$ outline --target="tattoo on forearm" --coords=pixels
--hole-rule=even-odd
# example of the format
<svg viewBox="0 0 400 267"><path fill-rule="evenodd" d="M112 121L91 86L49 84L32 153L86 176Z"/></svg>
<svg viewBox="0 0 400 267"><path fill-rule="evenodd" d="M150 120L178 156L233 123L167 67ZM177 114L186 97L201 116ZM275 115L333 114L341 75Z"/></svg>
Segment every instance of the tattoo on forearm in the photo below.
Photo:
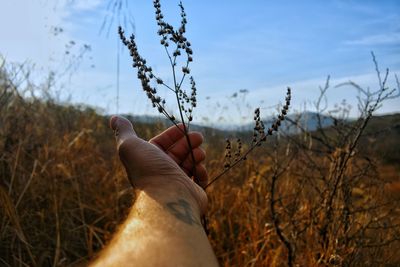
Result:
<svg viewBox="0 0 400 267"><path fill-rule="evenodd" d="M200 225L200 224L196 219L190 206L188 202L182 199L180 199L176 202L170 202L166 204L170 212L178 219L189 225Z"/></svg>

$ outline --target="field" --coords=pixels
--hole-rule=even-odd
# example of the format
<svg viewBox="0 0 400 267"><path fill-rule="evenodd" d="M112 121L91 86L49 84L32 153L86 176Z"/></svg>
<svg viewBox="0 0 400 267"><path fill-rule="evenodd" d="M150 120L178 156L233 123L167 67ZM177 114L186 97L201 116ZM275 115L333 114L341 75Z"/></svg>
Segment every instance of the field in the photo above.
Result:
<svg viewBox="0 0 400 267"><path fill-rule="evenodd" d="M400 164L400 115L364 118L350 122L340 117L340 112L333 126L309 132L293 120L291 125L300 129L296 135L285 129L270 137L263 146L258 148L237 168L233 169L207 189L209 198L208 225L211 243L222 266L400 266L400 206ZM50 97L44 98L28 97L22 88L3 67L0 76L0 266L67 266L86 263L106 244L132 205L133 193L117 156L112 132L108 127L108 118L89 107L58 103ZM201 128L206 140L204 147L207 152L207 167L211 178L225 167L225 137L239 136L245 149L251 142L252 132L224 132L209 128ZM143 139L148 139L166 127L161 120L150 124L133 122L137 132ZM236 146L235 139L232 139L233 150Z"/></svg>

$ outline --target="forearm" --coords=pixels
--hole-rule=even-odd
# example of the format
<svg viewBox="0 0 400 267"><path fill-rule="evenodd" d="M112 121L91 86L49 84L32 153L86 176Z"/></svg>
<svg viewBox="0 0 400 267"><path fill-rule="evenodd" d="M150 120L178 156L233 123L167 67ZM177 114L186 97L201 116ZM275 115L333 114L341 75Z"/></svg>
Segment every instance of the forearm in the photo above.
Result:
<svg viewBox="0 0 400 267"><path fill-rule="evenodd" d="M95 262L93 266L125 266L129 265L136 266L218 266L217 262L206 235L200 222L200 208L198 202L182 183L171 183L160 187L154 186L139 190L136 201L125 222L109 245Z"/></svg>

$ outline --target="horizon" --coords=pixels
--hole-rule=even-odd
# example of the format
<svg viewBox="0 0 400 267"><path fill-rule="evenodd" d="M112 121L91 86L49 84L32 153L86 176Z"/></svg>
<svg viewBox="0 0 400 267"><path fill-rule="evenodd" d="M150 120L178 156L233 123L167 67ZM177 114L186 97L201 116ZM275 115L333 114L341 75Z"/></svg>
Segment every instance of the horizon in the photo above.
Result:
<svg viewBox="0 0 400 267"><path fill-rule="evenodd" d="M254 121L248 120L249 121L229 122L225 121L219 122L206 122L202 121L196 122L190 124L191 126L200 127L206 127L219 130L228 131L241 131L252 130L254 126ZM138 115L127 113L123 113L118 115L120 115L125 117L129 119L137 119L136 122L152 123L157 122L168 123L172 123L164 116L159 114L151 115L148 114ZM310 115L317 115L319 112L311 111L302 111L292 112L288 111L287 117L292 118L300 115L302 119L301 123L312 123L316 121L307 117ZM323 128L327 127L332 126L332 121L328 122L324 121L326 119L333 119L326 113L319 113L321 116L323 121ZM276 118L278 113L274 115L262 116L261 120L265 123L273 122ZM392 112L394 113L376 114L371 117L374 118L378 118L390 116L395 116L400 115L400 112ZM356 117L348 117L343 120L349 122L353 122L360 118ZM115 114L99 114L105 116L112 116ZM270 127L270 125L266 125L266 127ZM312 131L314 129L308 129Z"/></svg>

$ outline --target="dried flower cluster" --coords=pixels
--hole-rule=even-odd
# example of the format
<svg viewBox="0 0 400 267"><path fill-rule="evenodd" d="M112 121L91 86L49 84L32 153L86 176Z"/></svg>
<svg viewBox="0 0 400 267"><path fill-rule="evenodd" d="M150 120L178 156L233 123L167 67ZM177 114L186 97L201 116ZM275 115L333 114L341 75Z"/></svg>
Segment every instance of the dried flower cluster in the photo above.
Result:
<svg viewBox="0 0 400 267"><path fill-rule="evenodd" d="M157 108L159 112L163 114L168 118L173 121L175 121L175 117L167 113L165 109L165 105L166 101L157 95L157 89L151 86L150 83L151 79L155 80L157 84L163 84L162 80L154 75L151 67L148 66L146 60L139 54L135 40L135 36L132 34L129 40L125 37L124 32L120 26L118 32L121 39L124 45L129 49L133 62L132 66L137 69L137 76L141 83L143 89L149 99L151 100L153 107Z"/></svg>
<svg viewBox="0 0 400 267"><path fill-rule="evenodd" d="M287 113L290 105L291 97L291 89L287 87L287 92L284 105L281 110L276 120L272 124L270 128L269 127L265 133L265 127L263 122L260 116L260 109L256 107L254 114L255 128L254 126L253 137L252 142L249 148L242 154L242 143L240 139L237 140L237 151L236 149L234 159L232 156L232 143L228 138L226 141L224 170L210 181L205 188L209 186L217 180L228 171L242 161L246 160L248 155L258 146L262 146L262 143L266 141L268 135L272 135L279 128Z"/></svg>
<svg viewBox="0 0 400 267"><path fill-rule="evenodd" d="M228 139L226 139L225 154L225 159L224 168L229 168L231 164L230 162L232 157L231 154L231 141Z"/></svg>
<svg viewBox="0 0 400 267"><path fill-rule="evenodd" d="M146 60L139 54L134 34L128 39L125 37L124 32L120 26L118 30L120 38L125 46L129 49L133 62L133 67L138 69L138 79L142 82L142 87L152 104L160 113L165 115L170 120L176 124L176 118L167 112L165 108L166 101L157 95L157 89L149 83L153 80L155 84L162 85L173 92L176 96L180 115L180 120L185 126L185 132L188 125L193 119L193 109L197 106L196 91L196 84L194 79L191 75L189 79L191 90L190 94L183 90L182 86L187 75L190 74L189 63L193 61L191 45L185 36L187 20L185 11L182 3L178 4L181 10L181 23L177 31L173 26L164 21L164 16L161 9L161 5L159 0L153 0L155 11L157 25L159 26L158 34L161 38L160 44L164 47L169 59L172 68L174 84L173 86L168 85L159 77L153 72L152 68L148 66ZM186 61L181 69L182 75L177 78L177 58L184 53L186 54Z"/></svg>
<svg viewBox="0 0 400 267"><path fill-rule="evenodd" d="M192 55L193 53L192 49L190 48L191 44L184 35L186 31L186 26L187 22L186 15L184 8L181 2L180 2L179 6L181 10L181 25L177 31L174 30L173 26L172 26L163 20L164 17L162 13L160 1L158 0L154 0L153 3L155 8L156 18L157 23L160 28L158 31L158 33L162 38L160 42L163 46L168 47L170 41L177 44L176 51L175 49L172 56L176 57L181 55L181 49L184 49L187 55L189 62L193 61ZM182 68L182 71L186 73L190 73L190 72L187 66Z"/></svg>
<svg viewBox="0 0 400 267"><path fill-rule="evenodd" d="M242 143L240 138L239 137L236 141L236 148L234 151L234 157L232 157L232 145L230 140L226 138L225 155L225 160L224 167L225 169L229 169L231 167L232 163L240 160L242 151Z"/></svg>
<svg viewBox="0 0 400 267"><path fill-rule="evenodd" d="M263 122L261 121L260 116L260 112L259 108L256 109L254 113L254 117L255 125L253 133L253 141L252 139L253 144L261 145L261 142L267 141L266 140L267 135L271 135L272 135L274 131L277 131L283 120L284 120L290 105L291 95L291 90L289 87L287 90L287 94L285 100L285 104L282 109L276 120L267 131L267 134L265 133L265 127Z"/></svg>
<svg viewBox="0 0 400 267"><path fill-rule="evenodd" d="M256 108L254 112L254 117L255 125L253 133L253 137L252 142L253 144L257 143L257 138L258 136L262 137L263 141L267 139L266 138L265 131L264 132L265 127L263 121L261 121L260 114L260 109L258 108Z"/></svg>
<svg viewBox="0 0 400 267"><path fill-rule="evenodd" d="M157 24L159 27L158 34L161 38L160 43L164 48L168 57L171 66L173 77L173 85L168 85L159 77L153 72L152 68L148 66L146 60L139 54L134 34L127 40L121 27L118 30L120 38L124 45L129 49L133 62L133 67L137 69L137 76L141 83L144 91L154 107L162 114L166 116L169 120L177 126L179 121L183 124L183 132L191 152L192 161L195 162L192 147L188 133L190 124L193 120L193 111L197 104L197 92L195 80L192 76L189 77L190 89L190 94L185 91L182 87L186 77L190 74L189 64L193 61L193 52L190 43L185 36L187 20L185 10L181 2L179 5L181 12L181 22L177 31L173 26L164 21L164 16L161 9L161 5L159 0L154 0L153 3L155 10L155 16ZM179 112L179 120L177 120L173 114L168 113L165 106L166 100L161 98L157 93L156 85L161 85L173 92L176 98ZM181 68L181 75L178 75L177 58L186 53L186 59ZM192 176L195 182L198 182L195 173L195 166L193 166ZM152 80L155 86L150 85Z"/></svg>
<svg viewBox="0 0 400 267"><path fill-rule="evenodd" d="M237 142L237 149L235 153L235 160L238 160L240 158L242 151L242 145L241 140L239 137L236 142Z"/></svg>
<svg viewBox="0 0 400 267"><path fill-rule="evenodd" d="M189 77L190 89L190 94L185 91L182 87L186 77L190 74L189 64L193 61L193 53L190 43L185 36L187 20L185 10L181 2L179 3L181 20L179 28L175 31L174 27L165 21L161 8L160 0L154 0L153 3L155 10L155 19L159 27L158 34L161 38L160 43L164 48L168 57L170 63L173 76L173 86L167 84L153 72L152 68L148 66L146 60L139 54L134 34L128 39L125 37L124 32L120 26L118 30L120 38L124 45L129 49L133 62L133 67L137 69L137 76L141 83L144 91L154 107L155 108L177 126L178 121L174 115L168 113L165 107L166 100L161 98L158 94L156 86L161 85L172 91L175 95L178 107L180 120L183 124L183 130L191 152L192 161L195 162L191 144L188 134L189 132L189 125L193 120L193 111L197 104L197 92L195 80L192 76ZM233 157L231 140L227 140L225 158L224 171L211 181L209 185L241 161L245 160L247 156L256 146L260 146L266 140L267 136L278 130L281 123L284 119L290 104L290 88L288 88L286 99L286 103L282 109L276 121L266 130L263 122L260 117L260 109L256 108L254 116L255 125L252 143L246 151L242 154L242 143L239 138L236 142ZM184 53L186 56L183 65L179 68L177 61ZM193 177L196 182L195 168L193 168ZM179 69L181 74L178 78ZM151 84L152 80L154 85Z"/></svg>

